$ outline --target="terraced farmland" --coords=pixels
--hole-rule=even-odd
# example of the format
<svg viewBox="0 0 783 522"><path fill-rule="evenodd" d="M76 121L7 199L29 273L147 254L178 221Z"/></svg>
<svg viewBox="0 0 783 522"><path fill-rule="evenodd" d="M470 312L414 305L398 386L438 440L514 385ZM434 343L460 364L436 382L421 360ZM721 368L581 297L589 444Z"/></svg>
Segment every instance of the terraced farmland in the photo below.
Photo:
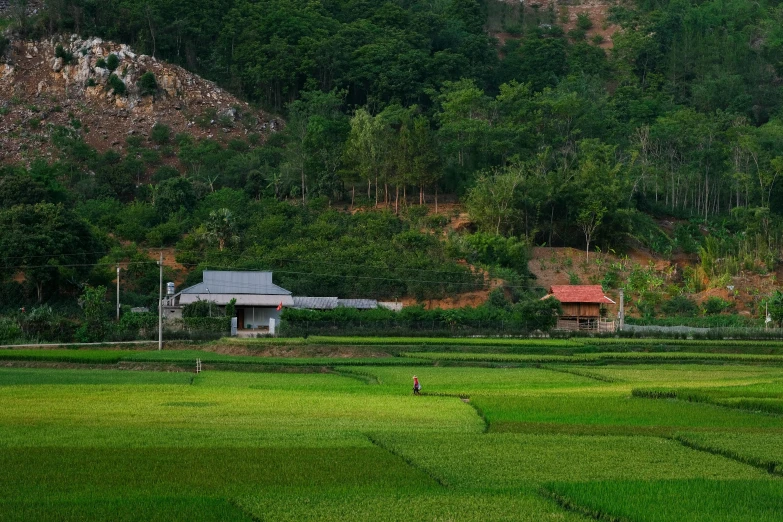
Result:
<svg viewBox="0 0 783 522"><path fill-rule="evenodd" d="M775 358L718 358L706 353L668 359L568 357L541 363L489 354L365 358L269 359L212 354L213 368L198 375L182 371L186 366L157 367L159 371L120 368L129 363L184 363L201 354L195 350L171 353L67 350L44 353L19 350L17 359L6 351L0 373L0 520L483 520L771 521L783 519L782 461L783 418L776 412L783 393L783 368ZM410 390L414 373L422 380L423 396L413 396ZM68 368L47 367L60 360Z"/></svg>

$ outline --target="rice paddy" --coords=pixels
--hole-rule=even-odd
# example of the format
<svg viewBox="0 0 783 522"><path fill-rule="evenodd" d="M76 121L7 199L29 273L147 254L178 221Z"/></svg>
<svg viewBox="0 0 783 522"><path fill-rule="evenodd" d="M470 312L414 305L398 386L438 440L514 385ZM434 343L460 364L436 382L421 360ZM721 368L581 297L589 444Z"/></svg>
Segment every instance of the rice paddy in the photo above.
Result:
<svg viewBox="0 0 783 522"><path fill-rule="evenodd" d="M117 369L127 362L188 362L203 353L90 350L11 350L2 355L19 366L0 369L0 520L342 520L483 520L559 521L616 520L662 522L687 520L762 521L783 520L783 417L775 410L783 397L783 368L776 359L695 355L695 359L577 358L530 364L517 358L506 363L486 356L444 359L445 353L411 353L412 357L342 358L268 358L211 354L215 367L202 373ZM423 396L411 395L413 374L421 380ZM61 361L65 367L30 367Z"/></svg>

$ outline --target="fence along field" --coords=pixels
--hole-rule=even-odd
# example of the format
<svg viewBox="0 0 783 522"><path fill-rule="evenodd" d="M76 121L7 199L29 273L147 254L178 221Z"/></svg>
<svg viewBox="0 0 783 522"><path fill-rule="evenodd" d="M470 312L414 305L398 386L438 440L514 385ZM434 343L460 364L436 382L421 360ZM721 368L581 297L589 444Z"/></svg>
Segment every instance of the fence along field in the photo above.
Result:
<svg viewBox="0 0 783 522"><path fill-rule="evenodd" d="M635 521L727 520L779 521L783 492L779 478L756 461L780 461L780 452L772 442L783 436L783 417L711 403L632 396L632 389L697 389L724 401L727 389L744 388L746 394L778 393L783 367L763 362L644 363L594 366L511 367L433 366L432 361L412 360L412 366L354 365L350 359L317 360L317 373L288 373L209 371L201 373L29 368L0 368L0 511L1 520L397 520L411 518L447 520L550 520L585 521L597 517ZM424 395L416 398L409 392L414 372L421 379ZM247 369L262 370L270 365L243 363ZM610 381L593 377L598 371Z"/></svg>

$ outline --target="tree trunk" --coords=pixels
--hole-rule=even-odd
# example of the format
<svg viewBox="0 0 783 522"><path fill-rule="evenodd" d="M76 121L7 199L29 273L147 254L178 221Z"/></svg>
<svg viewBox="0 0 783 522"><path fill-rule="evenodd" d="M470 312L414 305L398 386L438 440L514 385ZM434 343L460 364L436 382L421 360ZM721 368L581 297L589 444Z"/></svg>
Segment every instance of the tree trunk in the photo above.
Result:
<svg viewBox="0 0 783 522"><path fill-rule="evenodd" d="M352 192L351 205L351 210L355 209L354 208L355 192L355 185L352 185L352 189L351 194Z"/></svg>
<svg viewBox="0 0 783 522"><path fill-rule="evenodd" d="M375 206L377 209L378 205L378 179L376 174L375 181Z"/></svg>
<svg viewBox="0 0 783 522"><path fill-rule="evenodd" d="M301 179L302 199L304 205L306 202L306 188L305 173L303 167L301 170Z"/></svg>
<svg viewBox="0 0 783 522"><path fill-rule="evenodd" d="M397 214L399 213L399 209L398 205L399 201L399 186L396 187L395 202L395 214Z"/></svg>
<svg viewBox="0 0 783 522"><path fill-rule="evenodd" d="M549 239L548 246L552 248L552 243L553 225L554 205L552 205L551 210L550 224Z"/></svg>
<svg viewBox="0 0 783 522"><path fill-rule="evenodd" d="M438 211L438 188L436 184L435 191L435 212L437 215Z"/></svg>

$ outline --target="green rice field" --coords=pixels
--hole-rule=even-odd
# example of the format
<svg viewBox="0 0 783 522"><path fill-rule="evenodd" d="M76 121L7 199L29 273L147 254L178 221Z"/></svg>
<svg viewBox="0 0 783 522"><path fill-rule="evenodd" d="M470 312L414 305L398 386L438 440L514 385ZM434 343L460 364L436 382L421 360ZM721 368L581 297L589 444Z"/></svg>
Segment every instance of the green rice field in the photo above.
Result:
<svg viewBox="0 0 783 522"><path fill-rule="evenodd" d="M529 359L523 354L470 352L470 344L464 352L431 350L376 357L262 357L197 351L65 350L4 350L0 360L0 521L162 520L215 521L388 520L481 521L782 521L783 509L783 356L679 352L662 358L643 353L598 352ZM190 371L196 357L209 364L200 375ZM422 381L422 396L411 394L413 374Z"/></svg>

